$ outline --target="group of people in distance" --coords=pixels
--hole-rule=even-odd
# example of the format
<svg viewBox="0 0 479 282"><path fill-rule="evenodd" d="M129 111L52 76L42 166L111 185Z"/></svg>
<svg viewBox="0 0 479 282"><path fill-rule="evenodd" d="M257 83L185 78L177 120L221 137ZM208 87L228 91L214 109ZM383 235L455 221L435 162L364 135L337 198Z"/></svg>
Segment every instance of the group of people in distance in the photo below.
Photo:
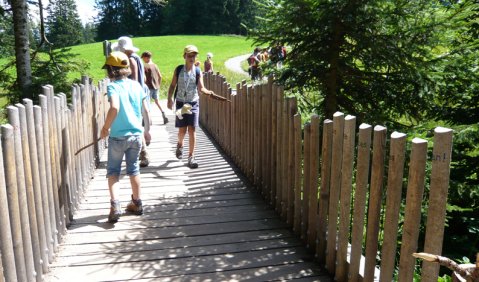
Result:
<svg viewBox="0 0 479 282"><path fill-rule="evenodd" d="M164 125L169 122L158 100L160 86L162 78L159 68L152 60L152 52L144 51L140 58L136 53L140 50L134 46L131 38L124 36L111 46L112 51L107 57L103 67L106 71L110 81L107 87L107 94L110 106L100 136L103 140L108 137L107 179L110 198L110 211L107 222L116 223L119 219L122 213L119 195L120 186L119 181L123 157L126 163L126 173L129 177L132 190L131 201L127 204L126 209L129 213L139 215L143 214L143 205L141 197L140 168L150 165L146 148L150 144L151 138L150 131L151 119L149 106L151 96L162 113ZM176 149L176 157L181 160L183 156L183 141L187 132L189 137L188 166L193 169L198 167L194 154L196 143L196 129L199 125L199 94L214 95L213 91L206 89L203 82L203 75L199 67L195 65L199 51L195 45L187 45L183 51L184 64L176 67L168 93L167 107L171 110L187 106L190 110L187 114L176 117L175 126L178 130L178 141ZM212 56L209 52L206 58L210 60L209 72L213 70Z"/></svg>
<svg viewBox="0 0 479 282"><path fill-rule="evenodd" d="M287 52L285 46L277 45L278 46L268 48L264 48L256 47L253 52L248 58L248 66L249 64L248 72L252 80L260 80L263 78L262 71L262 66L269 64L275 64L277 68L282 68L283 62L285 60Z"/></svg>

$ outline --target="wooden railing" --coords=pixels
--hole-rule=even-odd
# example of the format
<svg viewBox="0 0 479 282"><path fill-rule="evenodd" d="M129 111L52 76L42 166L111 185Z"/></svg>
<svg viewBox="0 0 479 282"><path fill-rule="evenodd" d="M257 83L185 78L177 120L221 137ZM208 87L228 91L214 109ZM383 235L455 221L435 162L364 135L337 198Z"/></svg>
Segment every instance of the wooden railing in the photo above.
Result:
<svg viewBox="0 0 479 282"><path fill-rule="evenodd" d="M200 123L216 140L263 196L315 253L319 262L339 281L392 281L396 268L398 281L412 281L417 262L411 254L418 250L419 230L421 223L421 209L427 210L426 231L424 241L424 252L440 255L442 250L452 144L452 129L438 127L434 131L433 149L428 154L428 141L416 137L408 145L406 135L395 131L388 136L386 127L363 124L357 126L355 117L338 112L330 119L323 119L313 114L306 124L302 124L295 98L284 97L283 88L273 83L271 79L266 83L252 86L245 83L237 84L234 92L223 76L205 74L206 87L229 99L231 103L201 97ZM421 268L421 281L437 281L439 265L424 261ZM431 164L429 194L424 194L427 162ZM410 158L406 158L406 146L410 146ZM399 221L401 213L403 221Z"/></svg>
<svg viewBox="0 0 479 282"><path fill-rule="evenodd" d="M73 213L77 207L99 161L99 157L105 147L103 141L97 142L99 135L99 129L103 125L106 111L105 93L106 89L106 81L102 81L95 88L88 78L84 77L81 84L72 86L72 93L68 96L62 93L55 94L52 86L43 86L43 92L39 97L39 105L33 105L32 100L24 99L22 104L7 106L8 124L1 125L0 176L0 245L2 274L0 281L43 281L43 274L47 273L51 262L73 217Z"/></svg>
<svg viewBox="0 0 479 282"><path fill-rule="evenodd" d="M266 84L249 86L244 83L237 85L234 92L221 75L205 75L205 82L208 88L231 100L230 102L201 98L201 122L264 197L316 254L319 262L340 281L391 281L396 268L398 281L411 281L417 263L411 254L417 250L422 208L428 210L423 252L441 254L443 237L453 131L445 128L436 128L429 160L431 164L430 191L425 196L424 189L428 159L428 141L416 138L408 145L405 134L393 132L388 139L386 127L363 124L357 127L355 117L337 113L329 121L313 114L303 126L294 98L284 97L283 89L270 81ZM7 107L8 123L1 126L0 174L0 247L2 272L0 281L41 281L56 252L105 147L98 139L108 105L105 99L106 81L100 81L96 88L85 76L80 85L73 85L71 95L54 94L52 86L45 86L38 105L27 99L23 103ZM438 265L424 261L421 271L421 281L437 281ZM406 146L410 147L410 156L406 158ZM423 206L426 198L429 206ZM404 220L399 222L400 212Z"/></svg>

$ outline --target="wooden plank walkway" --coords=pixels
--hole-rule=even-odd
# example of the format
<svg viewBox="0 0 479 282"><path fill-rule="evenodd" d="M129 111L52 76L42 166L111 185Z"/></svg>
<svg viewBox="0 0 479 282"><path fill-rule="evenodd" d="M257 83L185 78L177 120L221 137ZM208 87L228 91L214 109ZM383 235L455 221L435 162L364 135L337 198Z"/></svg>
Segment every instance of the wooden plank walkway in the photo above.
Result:
<svg viewBox="0 0 479 282"><path fill-rule="evenodd" d="M254 190L250 188L241 175L218 150L212 141L202 130L198 129L197 159L200 165L198 169L191 170L186 165L186 159L180 161L175 158L174 152L177 139L173 114L169 115L170 123L163 125L158 108L152 104L153 119L152 142L148 149L151 161L150 167L142 169L142 190L145 212L144 216L123 215L118 223L113 225L106 222L109 209L109 199L106 177L106 151L71 226L44 281L273 281L294 279L301 281L332 281L325 271L321 269L312 256L288 227ZM122 177L121 206L126 206L131 194L128 177Z"/></svg>

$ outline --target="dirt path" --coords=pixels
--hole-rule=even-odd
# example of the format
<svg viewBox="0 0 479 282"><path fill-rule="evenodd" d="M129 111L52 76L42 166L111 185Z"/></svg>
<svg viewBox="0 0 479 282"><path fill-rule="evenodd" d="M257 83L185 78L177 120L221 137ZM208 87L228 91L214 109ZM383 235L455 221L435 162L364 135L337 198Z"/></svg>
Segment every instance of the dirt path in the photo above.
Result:
<svg viewBox="0 0 479 282"><path fill-rule="evenodd" d="M241 62L247 59L250 55L251 54L246 54L244 55L243 55L231 58L226 61L225 62L225 67L230 70L237 73L243 74L247 76L248 76L248 73L241 68Z"/></svg>

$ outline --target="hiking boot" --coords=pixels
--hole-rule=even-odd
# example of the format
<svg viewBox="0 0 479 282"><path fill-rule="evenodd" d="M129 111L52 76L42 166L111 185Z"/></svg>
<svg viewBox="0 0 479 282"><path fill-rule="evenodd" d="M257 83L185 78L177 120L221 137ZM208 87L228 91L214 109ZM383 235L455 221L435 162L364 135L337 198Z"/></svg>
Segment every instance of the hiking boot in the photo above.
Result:
<svg viewBox="0 0 479 282"><path fill-rule="evenodd" d="M188 159L188 166L193 169L196 168L198 168L198 164L195 159L194 156L190 156Z"/></svg>
<svg viewBox="0 0 479 282"><path fill-rule="evenodd" d="M183 147L179 147L181 146L178 144L177 144L176 152L176 156L178 159L182 159L183 155Z"/></svg>
<svg viewBox="0 0 479 282"><path fill-rule="evenodd" d="M168 122L169 121L164 112L162 112L162 115L164 124L167 124Z"/></svg>
<svg viewBox="0 0 479 282"><path fill-rule="evenodd" d="M113 200L109 203L111 203L110 212L108 218L108 222L111 223L116 223L120 217L121 215L121 208L120 201L118 200Z"/></svg>
<svg viewBox="0 0 479 282"><path fill-rule="evenodd" d="M133 197L134 196L131 196L131 200L128 204L126 208L127 211L132 213L136 215L142 215L143 213L143 208L141 199L134 200Z"/></svg>
<svg viewBox="0 0 479 282"><path fill-rule="evenodd" d="M140 164L139 162L140 167L147 167L149 164L149 159L148 154L145 149L145 151L141 151L140 154L139 158Z"/></svg>

